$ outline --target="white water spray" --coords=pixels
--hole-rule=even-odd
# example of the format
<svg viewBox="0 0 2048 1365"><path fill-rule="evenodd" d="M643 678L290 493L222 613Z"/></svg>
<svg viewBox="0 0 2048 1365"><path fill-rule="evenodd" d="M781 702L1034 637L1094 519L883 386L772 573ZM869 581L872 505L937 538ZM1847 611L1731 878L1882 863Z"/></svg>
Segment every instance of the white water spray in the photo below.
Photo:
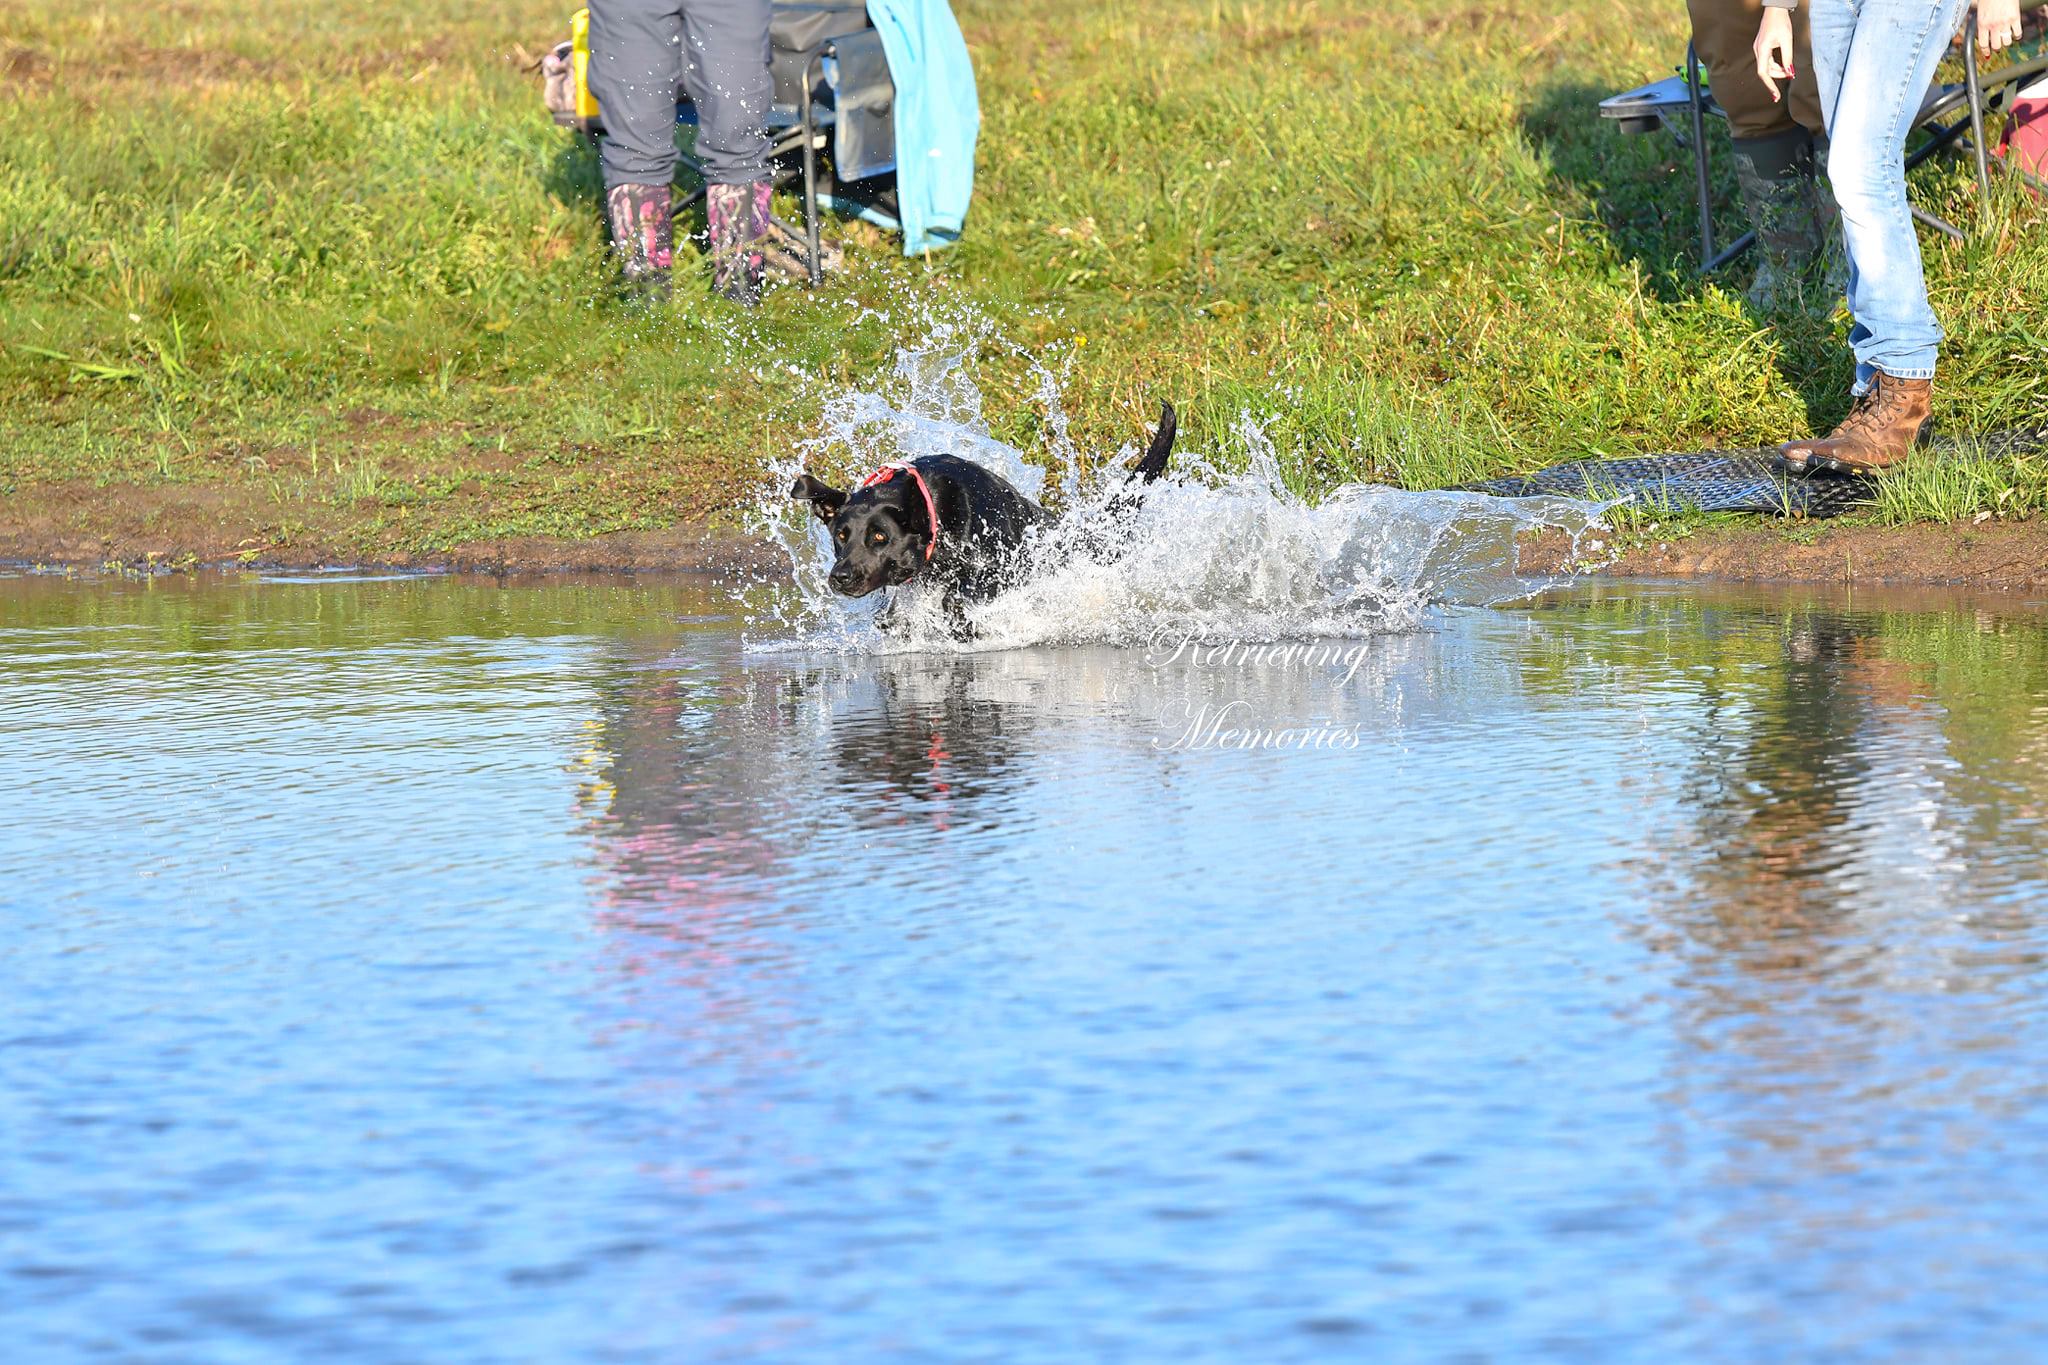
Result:
<svg viewBox="0 0 2048 1365"><path fill-rule="evenodd" d="M1555 529L1577 539L1598 526L1603 504L1560 498L1516 499L1349 484L1312 505L1286 487L1278 454L1258 423L1247 415L1236 433L1252 457L1242 470L1222 470L1200 453L1177 447L1165 478L1147 487L1136 510L1113 515L1110 507L1139 451L1127 445L1082 487L1055 372L1030 355L1046 432L1037 461L990 436L968 358L991 337L982 324L936 324L927 342L898 351L890 394L853 389L826 401L821 433L772 466L773 483L754 510L753 525L788 555L792 584L752 623L755 648L825 648L850 652L978 651L1046 644L1139 644L1156 636L1162 622L1209 639L1266 640L1364 636L1416 628L1432 603L1489 605L1526 596L1547 584L1519 574L1515 540L1525 533ZM973 638L957 640L943 616L938 590L912 585L848 602L825 585L833 554L821 527L785 494L795 476L807 468L846 468L859 475L886 462L939 453L960 455L996 471L1033 499L1046 500L1047 468L1058 470L1059 523L1033 533L1018 587L967 609ZM894 594L889 630L876 625L877 610Z"/></svg>

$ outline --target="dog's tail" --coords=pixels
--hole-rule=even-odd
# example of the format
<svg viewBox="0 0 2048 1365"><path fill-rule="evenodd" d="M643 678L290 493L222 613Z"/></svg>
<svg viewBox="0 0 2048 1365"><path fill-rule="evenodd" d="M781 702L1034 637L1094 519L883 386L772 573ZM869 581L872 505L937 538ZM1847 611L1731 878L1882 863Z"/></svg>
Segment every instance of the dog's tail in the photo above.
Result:
<svg viewBox="0 0 2048 1365"><path fill-rule="evenodd" d="M1125 524L1143 501L1142 491L1131 489L1131 484L1146 485L1157 480L1166 469L1177 429L1177 416L1171 404L1163 402L1160 421L1146 452L1126 477L1123 486L1108 500L1107 515L1111 525Z"/></svg>
<svg viewBox="0 0 2048 1365"><path fill-rule="evenodd" d="M1153 438L1144 456L1133 469L1126 482L1135 481L1143 483L1153 482L1165 471L1177 430L1177 414L1170 403L1162 402L1161 416Z"/></svg>

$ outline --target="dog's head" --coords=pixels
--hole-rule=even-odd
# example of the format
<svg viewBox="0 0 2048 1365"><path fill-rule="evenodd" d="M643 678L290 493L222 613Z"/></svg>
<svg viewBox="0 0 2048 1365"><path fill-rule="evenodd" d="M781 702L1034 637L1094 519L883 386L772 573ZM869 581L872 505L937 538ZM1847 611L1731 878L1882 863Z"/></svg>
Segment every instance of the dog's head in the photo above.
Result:
<svg viewBox="0 0 2048 1365"><path fill-rule="evenodd" d="M850 495L804 474L798 477L789 496L810 503L814 515L829 528L836 557L827 581L835 592L857 599L884 587L907 583L925 567L930 521L922 495L909 477L864 486Z"/></svg>

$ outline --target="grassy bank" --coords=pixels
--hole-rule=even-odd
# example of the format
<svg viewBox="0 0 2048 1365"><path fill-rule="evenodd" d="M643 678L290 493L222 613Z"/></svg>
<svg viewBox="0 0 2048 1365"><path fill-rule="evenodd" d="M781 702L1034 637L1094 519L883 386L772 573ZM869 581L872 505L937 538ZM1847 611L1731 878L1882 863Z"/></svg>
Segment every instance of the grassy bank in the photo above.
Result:
<svg viewBox="0 0 2048 1365"><path fill-rule="evenodd" d="M1178 401L1190 443L1234 455L1242 412L1261 417L1307 491L1359 477L1430 487L1588 454L1759 443L1831 424L1847 403L1843 319L1751 316L1738 297L1747 272L1707 285L1691 275L1690 161L1665 138L1620 138L1591 115L1597 97L1668 70L1684 46L1684 10L1568 0L1461 9L1410 0L960 2L979 70L985 121L975 215L960 249L909 262L866 229L849 233L850 271L822 294L777 290L757 317L738 319L688 284L667 312L636 316L606 299L594 158L546 120L524 63L563 31L568 2L179 3L57 7L0 0L0 421L0 502L78 535L124 517L187 549L201 520L219 545L258 555L316 544L359 556L418 553L494 538L652 529L729 505L768 451L810 432L820 395L875 377L927 308L979 313L1028 354L1059 357L1078 448L1107 451L1138 435L1161 395ZM1949 428L1985 430L2048 419L2047 233L2034 203L2007 193L1967 247L1927 242L1934 299L1951 332L1937 417ZM2030 515L2048 507L2048 466L1983 462L1899 479L1875 515L1892 521ZM977 367L997 434L1041 446L1045 416L1023 355L988 344ZM1922 202L1955 218L1975 212L1961 169L1932 166L1915 180Z"/></svg>

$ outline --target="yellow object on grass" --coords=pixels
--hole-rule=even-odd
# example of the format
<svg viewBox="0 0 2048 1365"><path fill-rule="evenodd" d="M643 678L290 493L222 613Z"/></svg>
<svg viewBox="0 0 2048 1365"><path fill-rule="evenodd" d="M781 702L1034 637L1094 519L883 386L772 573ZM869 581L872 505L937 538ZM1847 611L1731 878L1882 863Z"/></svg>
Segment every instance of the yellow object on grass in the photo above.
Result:
<svg viewBox="0 0 2048 1365"><path fill-rule="evenodd" d="M575 118L583 127L590 128L601 122L601 110L598 102L591 93L588 81L590 54L589 39L590 21L589 10L584 8L576 10L571 18L572 62Z"/></svg>

